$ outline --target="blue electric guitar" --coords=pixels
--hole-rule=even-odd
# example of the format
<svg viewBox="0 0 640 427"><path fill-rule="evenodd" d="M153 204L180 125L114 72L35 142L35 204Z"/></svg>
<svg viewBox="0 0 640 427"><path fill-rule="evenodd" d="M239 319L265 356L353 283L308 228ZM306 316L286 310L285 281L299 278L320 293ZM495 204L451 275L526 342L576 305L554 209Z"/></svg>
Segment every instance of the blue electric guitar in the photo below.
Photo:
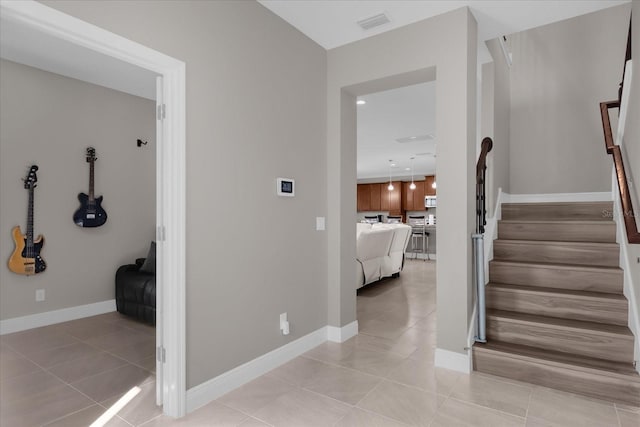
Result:
<svg viewBox="0 0 640 427"><path fill-rule="evenodd" d="M98 227L103 225L107 219L107 214L101 205L104 196L96 197L94 195L94 164L97 159L95 155L95 149L88 146L86 160L90 165L89 194L81 193L78 194L78 199L81 205L79 209L74 213L73 218L75 224L81 227Z"/></svg>

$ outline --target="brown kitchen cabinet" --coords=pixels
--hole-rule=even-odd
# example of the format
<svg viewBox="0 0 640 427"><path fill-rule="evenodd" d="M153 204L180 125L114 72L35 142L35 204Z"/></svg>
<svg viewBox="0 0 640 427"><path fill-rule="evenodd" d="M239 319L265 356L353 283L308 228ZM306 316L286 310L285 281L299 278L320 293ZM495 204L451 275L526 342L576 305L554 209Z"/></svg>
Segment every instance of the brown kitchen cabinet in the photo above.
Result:
<svg viewBox="0 0 640 427"><path fill-rule="evenodd" d="M395 216L400 215L404 215L403 203L403 199L402 182L400 181L393 182L394 189L390 191L387 188L387 195L389 200L388 207L389 215Z"/></svg>
<svg viewBox="0 0 640 427"><path fill-rule="evenodd" d="M386 192L386 186L383 186L383 184L376 183L372 184L364 184L369 186L370 192L370 211L381 211L382 209L381 205L382 197L381 198L382 192L382 187Z"/></svg>
<svg viewBox="0 0 640 427"><path fill-rule="evenodd" d="M425 178L425 187L424 192L425 196L435 196L436 194L436 190L437 189L433 188L433 184L435 181L435 176L428 176L426 177Z"/></svg>
<svg viewBox="0 0 640 427"><path fill-rule="evenodd" d="M368 184L357 184L357 211L361 212L364 211L371 211L371 194L370 189Z"/></svg>
<svg viewBox="0 0 640 427"><path fill-rule="evenodd" d="M388 191L388 182L383 183L365 184L357 184L357 208L358 212L375 211L389 212L390 215L404 215L404 204L403 183L399 181L393 181L394 190Z"/></svg>
<svg viewBox="0 0 640 427"><path fill-rule="evenodd" d="M403 182L403 188L404 198L403 202L404 210L409 211L418 211L425 210L424 198L425 196L425 181L414 181L416 188L412 190L410 187L411 182Z"/></svg>

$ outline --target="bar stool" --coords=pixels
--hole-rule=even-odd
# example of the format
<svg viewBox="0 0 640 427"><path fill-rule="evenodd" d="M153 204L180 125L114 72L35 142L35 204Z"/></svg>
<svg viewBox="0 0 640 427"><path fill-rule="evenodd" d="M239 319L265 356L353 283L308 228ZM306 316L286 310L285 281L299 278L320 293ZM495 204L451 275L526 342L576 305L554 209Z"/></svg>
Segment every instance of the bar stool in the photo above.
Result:
<svg viewBox="0 0 640 427"><path fill-rule="evenodd" d="M424 260L430 259L428 251L429 245L429 237L430 233L426 231L426 220L424 215L420 216L408 216L408 222L412 229L411 233L412 251L416 256L417 259L417 253L426 254L426 258ZM417 247L418 239L421 239L422 246L421 249ZM424 247L426 242L426 248Z"/></svg>
<svg viewBox="0 0 640 427"><path fill-rule="evenodd" d="M364 216L366 224L367 223L378 223L379 221L379 219L377 215L373 216L366 216L366 215Z"/></svg>
<svg viewBox="0 0 640 427"><path fill-rule="evenodd" d="M387 216L387 223L402 223L402 216Z"/></svg>

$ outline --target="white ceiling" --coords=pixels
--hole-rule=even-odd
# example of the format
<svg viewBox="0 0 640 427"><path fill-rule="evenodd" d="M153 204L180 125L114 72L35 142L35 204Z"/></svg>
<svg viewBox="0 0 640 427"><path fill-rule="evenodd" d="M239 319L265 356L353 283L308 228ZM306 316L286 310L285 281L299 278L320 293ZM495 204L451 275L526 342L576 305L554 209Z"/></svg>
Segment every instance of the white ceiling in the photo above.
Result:
<svg viewBox="0 0 640 427"><path fill-rule="evenodd" d="M327 50L444 13L465 6L469 7L478 24L478 58L480 63L489 62L491 58L484 42L503 35L507 35L625 3L631 0L567 0L561 1L539 0L501 0L495 1L471 0L465 1L395 0L257 0ZM410 177L412 172L404 170L411 165L410 157L423 153L435 153L435 144L437 137L435 126L435 83L429 83L363 96L368 103L358 107L358 155L357 178L361 180L389 177L389 159L393 159L398 166L391 171L394 177ZM435 157L417 155L414 162L415 176L435 174ZM369 30L363 30L356 22L381 13L386 13L391 22ZM398 138L428 134L434 134L436 139L402 144L394 141Z"/></svg>
<svg viewBox="0 0 640 427"><path fill-rule="evenodd" d="M156 96L156 74L152 72L69 42L48 36L26 25L0 17L0 57L15 62L120 91L145 98L154 100Z"/></svg>
<svg viewBox="0 0 640 427"><path fill-rule="evenodd" d="M357 179L388 177L390 169L394 179L401 177L411 177L411 170L405 170L412 167L411 157L415 157L413 164L415 176L421 178L434 173L437 136L435 125L435 107L436 85L435 81L357 97L359 101L364 100L366 104L357 106L357 139L358 143L357 160ZM396 139L404 139L409 141L400 143ZM390 159L396 167L390 167Z"/></svg>
<svg viewBox="0 0 640 427"><path fill-rule="evenodd" d="M569 18L629 2L631 0L567 0L561 1L539 0L470 0L464 1L448 0L263 0L257 0L263 5L285 20L326 49L330 49L444 13L468 5L478 24L479 40L484 41ZM365 31L355 23L360 20L384 12L389 16L391 23Z"/></svg>

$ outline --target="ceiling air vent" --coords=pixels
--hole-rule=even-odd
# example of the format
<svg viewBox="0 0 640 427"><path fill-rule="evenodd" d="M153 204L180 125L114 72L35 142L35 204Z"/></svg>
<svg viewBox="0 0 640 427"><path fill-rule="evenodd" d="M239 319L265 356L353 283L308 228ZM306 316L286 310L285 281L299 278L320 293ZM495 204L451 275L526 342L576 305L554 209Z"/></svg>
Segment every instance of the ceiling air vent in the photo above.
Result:
<svg viewBox="0 0 640 427"><path fill-rule="evenodd" d="M362 29L367 30L382 25L389 23L390 19L388 17L385 13L382 13L357 21L357 23Z"/></svg>

